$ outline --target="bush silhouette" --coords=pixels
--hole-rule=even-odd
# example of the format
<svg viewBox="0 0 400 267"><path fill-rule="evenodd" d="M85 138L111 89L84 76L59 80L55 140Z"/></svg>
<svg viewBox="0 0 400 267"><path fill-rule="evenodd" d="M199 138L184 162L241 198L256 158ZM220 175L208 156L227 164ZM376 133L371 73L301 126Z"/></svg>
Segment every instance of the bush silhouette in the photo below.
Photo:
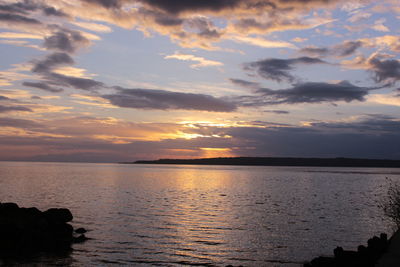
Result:
<svg viewBox="0 0 400 267"><path fill-rule="evenodd" d="M390 181L390 184L388 190L387 195L384 200L382 205L383 209L385 215L391 219L395 224L398 230L399 228L400 230L400 184L392 181Z"/></svg>

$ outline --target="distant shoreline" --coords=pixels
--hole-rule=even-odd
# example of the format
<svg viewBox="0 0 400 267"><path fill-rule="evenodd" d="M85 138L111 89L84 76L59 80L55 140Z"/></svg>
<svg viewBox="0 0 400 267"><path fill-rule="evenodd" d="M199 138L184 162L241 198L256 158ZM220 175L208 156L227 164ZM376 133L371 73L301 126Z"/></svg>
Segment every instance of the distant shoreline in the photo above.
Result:
<svg viewBox="0 0 400 267"><path fill-rule="evenodd" d="M191 165L227 165L250 166L293 166L316 167L366 167L389 168L400 168L400 160L374 159L341 158L305 158L283 157L226 157L224 158L210 158L188 159L169 159L147 160L141 160L133 162L120 162L120 164L168 164Z"/></svg>

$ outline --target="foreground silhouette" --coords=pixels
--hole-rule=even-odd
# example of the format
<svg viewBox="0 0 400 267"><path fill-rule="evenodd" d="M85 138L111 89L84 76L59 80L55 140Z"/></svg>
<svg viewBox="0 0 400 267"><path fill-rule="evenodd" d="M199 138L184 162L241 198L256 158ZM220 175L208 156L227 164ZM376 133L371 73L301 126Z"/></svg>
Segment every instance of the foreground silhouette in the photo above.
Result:
<svg viewBox="0 0 400 267"><path fill-rule="evenodd" d="M73 227L68 222L72 221L73 217L70 211L62 208L58 209L52 208L43 212L34 207L30 208L20 208L16 203L0 203L0 257L20 257L32 255L38 252L60 252L70 250L72 243L81 242L87 239L83 234L85 230L82 228L79 229L80 235L75 237Z"/></svg>
<svg viewBox="0 0 400 267"><path fill-rule="evenodd" d="M358 247L357 251L346 251L341 247L337 247L334 251L334 257L325 257L321 256L314 259L309 263L304 264L304 267L373 267L379 259L386 251L390 243L387 238L387 234L381 234L379 238L375 236L368 240L368 246L366 247L362 245Z"/></svg>
<svg viewBox="0 0 400 267"><path fill-rule="evenodd" d="M189 159L163 159L148 161L142 160L134 162L121 162L125 164L182 164L205 165L234 165L257 166L299 166L344 167L383 167L400 168L400 160L369 159L343 158L291 158L269 157L228 157L222 158L211 158Z"/></svg>

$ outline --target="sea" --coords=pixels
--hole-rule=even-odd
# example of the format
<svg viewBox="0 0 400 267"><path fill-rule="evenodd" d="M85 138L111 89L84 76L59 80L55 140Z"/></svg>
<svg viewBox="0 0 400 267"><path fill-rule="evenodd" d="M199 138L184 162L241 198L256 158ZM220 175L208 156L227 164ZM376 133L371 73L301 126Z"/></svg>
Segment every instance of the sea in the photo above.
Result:
<svg viewBox="0 0 400 267"><path fill-rule="evenodd" d="M89 240L84 243L74 244L72 252L60 255L39 255L33 258L0 260L0 265L17 266L240 266L299 266L317 256L332 255L334 247L356 250L358 245L366 245L368 239L383 232L391 234L394 228L391 222L384 214L382 208L390 183L400 182L400 169L380 168L292 167L164 165L12 162L0 162L0 202L14 202L23 207L36 207L42 210L57 207L69 208L74 216L72 226L86 228Z"/></svg>

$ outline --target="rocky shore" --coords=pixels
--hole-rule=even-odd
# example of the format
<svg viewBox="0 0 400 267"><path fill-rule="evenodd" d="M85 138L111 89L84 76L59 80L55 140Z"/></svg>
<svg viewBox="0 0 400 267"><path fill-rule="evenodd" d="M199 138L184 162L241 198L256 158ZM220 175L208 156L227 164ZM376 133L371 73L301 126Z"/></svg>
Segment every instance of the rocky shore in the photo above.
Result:
<svg viewBox="0 0 400 267"><path fill-rule="evenodd" d="M310 262L304 264L304 267L374 267L378 261L387 250L390 244L386 234L382 233L379 237L375 236L368 240L367 246L362 245L358 246L357 251L347 251L340 247L335 248L333 252L334 256L329 257L321 256L314 259Z"/></svg>
<svg viewBox="0 0 400 267"><path fill-rule="evenodd" d="M34 207L28 208L23 208L14 203L0 203L0 257L21 256L27 256L39 252L62 251L66 251L70 250L73 243L82 242L87 239L84 234L85 229L80 228L75 231L72 226L68 222L72 221L73 216L70 210L62 208L52 208L42 212L38 209Z"/></svg>

